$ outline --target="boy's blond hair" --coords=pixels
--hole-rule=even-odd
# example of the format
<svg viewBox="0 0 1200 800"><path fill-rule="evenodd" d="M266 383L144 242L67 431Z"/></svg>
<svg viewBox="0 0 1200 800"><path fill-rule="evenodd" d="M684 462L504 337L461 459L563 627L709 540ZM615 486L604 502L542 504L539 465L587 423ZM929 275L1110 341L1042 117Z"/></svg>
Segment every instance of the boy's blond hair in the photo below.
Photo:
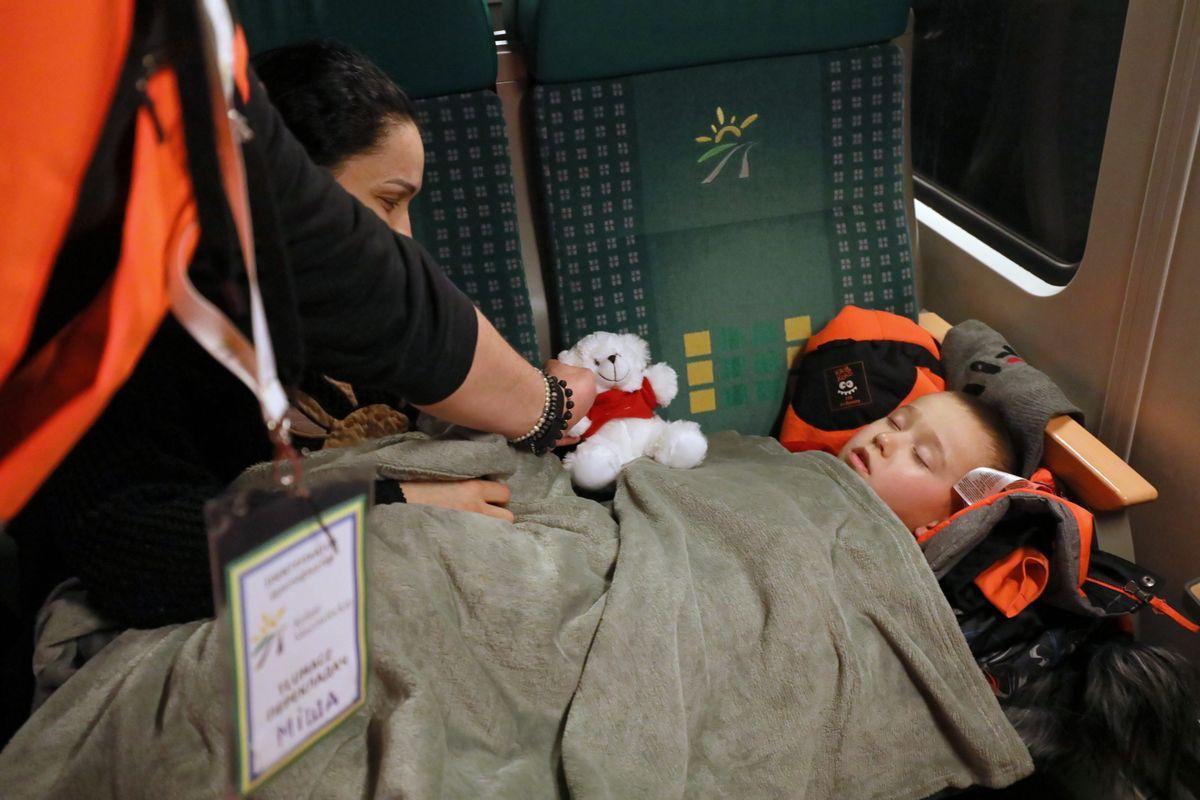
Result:
<svg viewBox="0 0 1200 800"><path fill-rule="evenodd" d="M985 432L990 443L989 462L981 465L1014 474L1021 468L1012 436L998 410L988 403L976 396L957 391L951 391L947 393L954 396L976 421Z"/></svg>

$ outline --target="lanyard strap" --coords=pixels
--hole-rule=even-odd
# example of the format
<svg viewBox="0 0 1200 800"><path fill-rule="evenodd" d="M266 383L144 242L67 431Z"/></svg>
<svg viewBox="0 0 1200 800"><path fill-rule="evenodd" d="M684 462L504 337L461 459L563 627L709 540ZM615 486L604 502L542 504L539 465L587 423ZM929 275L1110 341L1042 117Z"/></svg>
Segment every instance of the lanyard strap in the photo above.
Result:
<svg viewBox="0 0 1200 800"><path fill-rule="evenodd" d="M231 212L248 283L252 340L248 340L228 318L195 288L189 276L187 258L174 258L169 277L169 290L174 314L197 342L256 394L266 426L275 438L286 445L288 428L284 418L290 405L277 374L273 349L257 275L253 231L241 145L253 135L241 114L229 106L213 42L221 26L219 18L215 23L209 14L223 12L228 26L228 10L223 3L196 3L197 28L212 115L216 154L222 187Z"/></svg>

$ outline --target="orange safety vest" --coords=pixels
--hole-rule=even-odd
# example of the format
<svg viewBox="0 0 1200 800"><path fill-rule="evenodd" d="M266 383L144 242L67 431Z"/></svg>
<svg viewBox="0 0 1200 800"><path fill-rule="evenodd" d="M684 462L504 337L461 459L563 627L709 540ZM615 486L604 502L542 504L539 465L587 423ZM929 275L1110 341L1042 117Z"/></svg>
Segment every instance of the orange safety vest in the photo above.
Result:
<svg viewBox="0 0 1200 800"><path fill-rule="evenodd" d="M131 178L125 211L120 257L110 278L92 303L37 352L25 355L41 301L74 214L80 188L105 125L131 42L134 0L76 0L70 4L9 0L5 23L0 29L0 51L10 55L0 76L0 149L5 163L0 168L0 420L0 520L10 521L93 423L132 371L170 306L167 277L172 265L190 262L198 239L197 210L187 163L179 89L174 71L167 65L150 75L144 92L149 102L136 112ZM235 50L238 85L247 97L247 47L239 28Z"/></svg>

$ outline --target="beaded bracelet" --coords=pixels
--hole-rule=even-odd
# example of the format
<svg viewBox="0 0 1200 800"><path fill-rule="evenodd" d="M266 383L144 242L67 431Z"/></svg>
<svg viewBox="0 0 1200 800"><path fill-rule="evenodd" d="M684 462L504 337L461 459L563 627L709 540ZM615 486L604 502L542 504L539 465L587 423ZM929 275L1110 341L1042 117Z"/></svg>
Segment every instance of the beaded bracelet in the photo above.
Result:
<svg viewBox="0 0 1200 800"><path fill-rule="evenodd" d="M546 389L543 411L537 422L526 435L508 441L515 447L528 450L539 456L550 450L559 437L568 427L568 422L571 418L574 402L570 399L573 393L564 381L539 370L546 382Z"/></svg>

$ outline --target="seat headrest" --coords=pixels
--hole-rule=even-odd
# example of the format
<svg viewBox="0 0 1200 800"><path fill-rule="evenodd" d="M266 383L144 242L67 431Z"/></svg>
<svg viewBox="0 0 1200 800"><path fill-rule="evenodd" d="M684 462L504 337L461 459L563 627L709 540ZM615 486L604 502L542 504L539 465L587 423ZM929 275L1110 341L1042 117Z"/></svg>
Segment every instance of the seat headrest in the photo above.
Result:
<svg viewBox="0 0 1200 800"><path fill-rule="evenodd" d="M506 23L527 50L529 68L540 83L553 83L589 80L737 60L842 49L887 41L900 35L906 30L910 0L506 0Z"/></svg>
<svg viewBox="0 0 1200 800"><path fill-rule="evenodd" d="M302 0L243 0L237 4L252 54L288 44L315 39L334 39L359 50L377 64L414 99L493 88L496 81L497 63L490 16L483 0Z"/></svg>

